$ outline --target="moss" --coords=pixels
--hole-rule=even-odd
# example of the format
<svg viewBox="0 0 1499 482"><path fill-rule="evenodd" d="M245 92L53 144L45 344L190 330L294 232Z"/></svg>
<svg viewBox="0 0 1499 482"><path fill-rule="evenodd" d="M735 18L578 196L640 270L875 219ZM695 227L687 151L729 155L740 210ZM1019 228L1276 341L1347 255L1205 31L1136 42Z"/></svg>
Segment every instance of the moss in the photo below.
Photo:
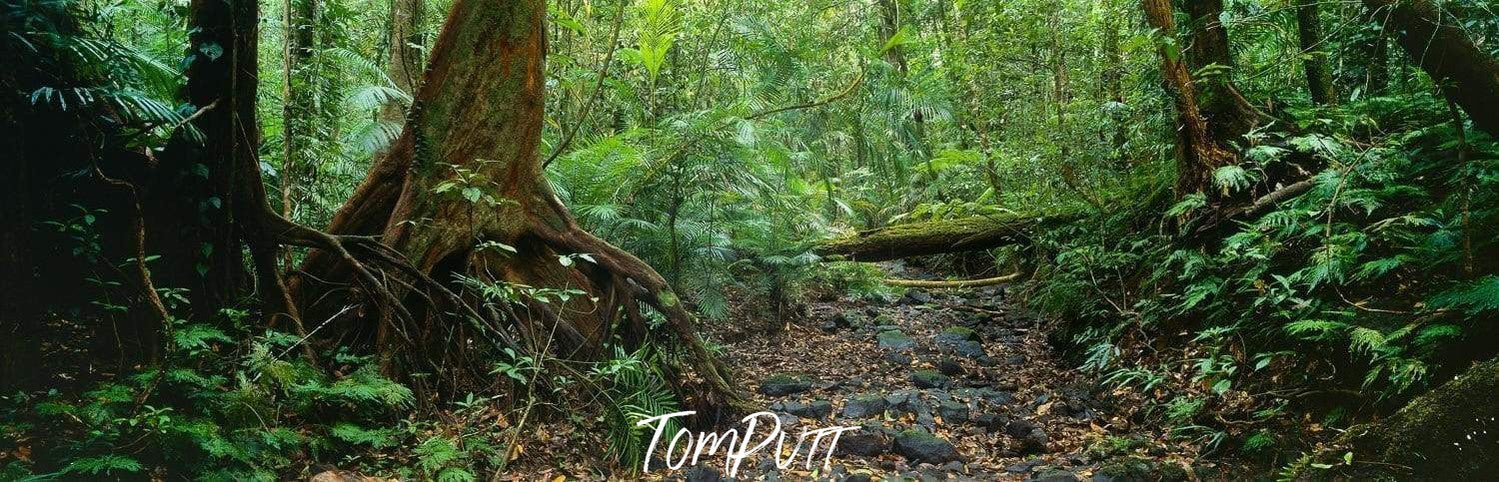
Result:
<svg viewBox="0 0 1499 482"><path fill-rule="evenodd" d="M1119 457L1110 460L1101 465L1094 476L1101 476L1120 481L1178 481L1193 480L1182 466L1172 463L1137 457Z"/></svg>
<svg viewBox="0 0 1499 482"><path fill-rule="evenodd" d="M1320 455L1325 459L1336 463L1352 447L1356 460L1373 460L1396 466L1407 466L1413 473L1434 479L1455 480L1476 480L1499 471L1499 431L1492 427L1499 424L1499 398L1493 395L1499 391L1499 358L1475 365L1458 377L1409 402L1406 406L1384 421L1351 428L1339 441L1337 450L1329 450Z"/></svg>
<svg viewBox="0 0 1499 482"><path fill-rule="evenodd" d="M918 388L934 388L944 386L950 381L949 377L933 370L919 370L912 373L910 379Z"/></svg>
<svg viewBox="0 0 1499 482"><path fill-rule="evenodd" d="M1104 459L1115 456L1123 455L1145 445L1145 441L1138 437L1129 437L1109 436L1092 443L1085 451L1085 455L1097 459Z"/></svg>
<svg viewBox="0 0 1499 482"><path fill-rule="evenodd" d="M897 330L880 332L877 336L879 347L893 349L901 349L908 348L914 345L914 341L908 336L902 332Z"/></svg>
<svg viewBox="0 0 1499 482"><path fill-rule="evenodd" d="M805 382L805 377L786 374L773 374L765 380L765 383L770 384L790 384Z"/></svg>
<svg viewBox="0 0 1499 482"><path fill-rule="evenodd" d="M948 338L966 340L978 341L979 339L976 331L967 327L957 326L952 326L943 330L942 334L947 336Z"/></svg>
<svg viewBox="0 0 1499 482"><path fill-rule="evenodd" d="M825 242L816 249L821 255L841 255L853 260L868 261L878 261L916 255L983 249L1026 240L1025 231L1043 218L1037 216L1013 214L993 217L979 217L897 225L864 232Z"/></svg>
<svg viewBox="0 0 1499 482"><path fill-rule="evenodd" d="M946 443L945 441L924 430L916 428L909 428L899 433L898 437L914 442L923 442Z"/></svg>

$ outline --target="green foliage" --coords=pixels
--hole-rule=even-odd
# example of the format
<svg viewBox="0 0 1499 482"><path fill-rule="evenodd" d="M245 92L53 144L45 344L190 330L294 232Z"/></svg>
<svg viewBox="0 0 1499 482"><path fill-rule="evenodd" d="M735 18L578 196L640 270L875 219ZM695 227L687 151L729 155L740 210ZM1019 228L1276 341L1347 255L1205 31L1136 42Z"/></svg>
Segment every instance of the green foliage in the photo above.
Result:
<svg viewBox="0 0 1499 482"><path fill-rule="evenodd" d="M1245 394L1272 390L1251 400L1272 408L1287 402L1274 391L1295 387L1347 386L1373 399L1403 400L1433 385L1437 378L1493 351L1473 345L1472 340L1495 333L1483 320L1499 306L1493 264L1478 254L1494 248L1498 199L1473 187L1492 182L1499 146L1486 137L1470 137L1464 147L1455 143L1448 121L1433 111L1429 117L1403 120L1408 131L1377 137L1325 125L1293 136L1272 131L1259 133L1262 144L1246 149L1245 164L1219 168L1213 176L1221 196L1271 192L1273 175L1315 159L1319 166L1309 176L1316 183L1309 191L1230 227L1205 233L1195 231L1214 207L1208 195L1186 194L1173 207L1157 203L1129 213L1100 214L1094 221L1049 232L1039 244L1050 259L1041 268L1031 298L1042 310L1070 321L1075 343L1087 349L1083 367L1106 374L1105 382L1155 394L1176 374L1191 382L1165 390L1190 390L1157 412L1177 436L1200 443L1206 451L1230 441L1236 428L1195 414L1228 411L1243 403ZM1258 428L1237 441L1246 454L1286 449L1294 437L1284 437L1273 417L1245 414ZM1328 115L1374 119L1392 114L1384 101L1370 101ZM1136 351L1141 337L1171 339L1173 359ZM1451 155L1456 148L1468 149L1467 164L1454 164ZM1198 335L1189 340L1169 334L1175 330Z"/></svg>
<svg viewBox="0 0 1499 482"><path fill-rule="evenodd" d="M626 54L647 70L650 81L655 82L666 60L667 54L671 48L678 34L681 14L671 0L641 0L636 7L637 19L638 48Z"/></svg>
<svg viewBox="0 0 1499 482"><path fill-rule="evenodd" d="M1181 35L1140 29L1127 2L904 0L890 18L868 2L695 2L683 0L609 0L602 2L548 2L546 104L540 151L557 155L544 174L584 227L648 261L672 286L662 299L718 323L746 318L790 321L814 294L893 298L878 265L823 262L809 248L816 240L899 223L1008 216L1063 208L1090 214L995 256L1026 267L1034 280L1014 291L1029 307L1062 320L1086 370L1109 384L1160 401L1149 416L1207 453L1234 442L1253 455L1292 449L1300 440L1274 425L1295 391L1355 390L1372 400L1396 404L1479 357L1492 356L1499 288L1493 257L1499 213L1499 146L1468 121L1453 121L1438 88L1399 55L1376 62L1365 49L1389 34L1347 5L1329 5L1324 16L1344 23L1312 52L1303 52L1286 2L1232 1L1220 19L1232 33L1234 63L1195 69L1195 80L1227 79L1276 120L1236 140L1240 161L1210 168L1211 193L1173 193L1177 125L1160 78L1157 47L1171 60L1191 53ZM269 331L248 307L208 319L192 315L181 286L157 289L174 317L164 328L160 362L117 373L91 373L75 387L8 397L0 408L0 432L39 443L35 461L0 468L0 477L141 477L278 479L293 462L339 460L410 478L467 481L507 463L531 407L579 396L567 387L588 385L613 458L631 468L644 456L640 418L678 408L664 381L673 355L651 341L599 363L561 362L544 348L513 345L508 329L465 318L473 345L494 344L477 366L518 395L486 392L435 402L456 423L433 422L427 397L381 375L373 354L339 349L316 366L299 359L301 336ZM388 75L390 5L372 0L319 1L303 33L283 24L306 2L264 2L259 40L259 167L274 209L305 225L323 226L402 130L400 115L416 97ZM202 137L183 121L198 110L180 103L182 55L222 57L223 45L188 45L188 5L181 2L4 1L1 44L7 109L74 118L91 129L76 139L116 143L154 163L170 136ZM103 237L127 210L71 203L59 196L52 217L32 226L92 273L79 284L96 296L56 314L70 322L80 313L124 320L138 302L115 294L136 283ZM527 286L460 274L443 281L501 314L574 301L590 294L569 286ZM476 220L513 204L492 180L456 159L432 164L446 175L423 193L462 204ZM1297 60L1332 58L1340 105L1311 105ZM1199 231L1210 218L1306 178L1312 189L1260 212ZM1447 2L1477 39L1499 34L1490 2ZM428 2L411 45L430 54L449 2ZM520 255L518 247L483 239L475 249L503 258ZM174 182L208 182L222 175L198 164ZM563 266L589 267L596 260L580 252L555 258ZM86 162L70 176L135 168ZM496 430L454 430L500 417L516 424ZM312 34L307 53L287 51L293 33ZM1324 419L1329 426L1349 423L1348 409L1332 408ZM1314 467L1307 458L1286 465L1288 478ZM281 269L292 269L302 251L294 249ZM435 375L418 369L416 388Z"/></svg>
<svg viewBox="0 0 1499 482"><path fill-rule="evenodd" d="M616 346L614 357L594 367L592 374L604 383L606 388L602 394L606 401L603 421L607 430L608 451L618 464L631 470L641 466L650 443L652 427L635 425L640 421L649 417L677 412L677 404L659 369L661 358L649 344L633 352L628 353ZM674 433L681 427L674 421L669 421L665 433Z"/></svg>
<svg viewBox="0 0 1499 482"><path fill-rule="evenodd" d="M250 336L200 324L184 324L173 330L174 342L164 367L144 369L76 396L55 392L40 398L11 397L0 408L0 428L33 441L37 457L25 470L36 475L120 476L170 469L175 473L205 477L272 479L300 452L314 447L391 446L398 437L392 429L364 429L370 424L391 423L390 416L410 404L411 390L378 376L372 367L365 366L342 378L331 381L301 361L254 362L288 337L271 331L253 340L246 354L226 354L219 347ZM304 419L314 407L337 407L342 415L322 420ZM308 411L302 414L281 412L289 408ZM331 429L308 431L326 422Z"/></svg>
<svg viewBox="0 0 1499 482"><path fill-rule="evenodd" d="M1441 308L1461 310L1468 316L1475 316L1481 313L1499 310L1499 276L1491 275L1470 283L1463 283L1448 290L1433 294L1428 300L1428 305L1435 308Z"/></svg>

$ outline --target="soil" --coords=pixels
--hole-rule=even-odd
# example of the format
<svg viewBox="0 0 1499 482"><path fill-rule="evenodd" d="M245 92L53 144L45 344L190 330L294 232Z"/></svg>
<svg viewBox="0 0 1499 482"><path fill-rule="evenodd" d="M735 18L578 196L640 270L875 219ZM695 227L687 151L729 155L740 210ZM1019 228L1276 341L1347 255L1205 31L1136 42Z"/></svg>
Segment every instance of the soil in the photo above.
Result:
<svg viewBox="0 0 1499 482"><path fill-rule="evenodd" d="M1168 437L1159 427L1144 423L1139 397L1129 392L1103 392L1097 382L1098 376L1079 372L1047 341L1048 325L1007 300L1008 285L956 290L912 289L893 299L860 299L841 296L811 303L804 318L767 332L750 323L715 323L707 337L721 348L727 365L736 369L735 379L757 404L779 415L786 436L782 453L789 453L801 431L836 426L860 427L840 435L839 448L863 453L833 455L825 465L822 451L808 468L804 449L791 464L777 468L767 449L743 462L734 478L728 475L723 454L669 469L658 452L647 474L606 467L564 468L533 458L516 480L596 478L700 481L733 480L1034 480L1062 481L1191 480L1232 478L1232 468L1198 459L1194 443ZM576 448L557 446L559 456L584 457ZM744 428L736 419L717 429Z"/></svg>

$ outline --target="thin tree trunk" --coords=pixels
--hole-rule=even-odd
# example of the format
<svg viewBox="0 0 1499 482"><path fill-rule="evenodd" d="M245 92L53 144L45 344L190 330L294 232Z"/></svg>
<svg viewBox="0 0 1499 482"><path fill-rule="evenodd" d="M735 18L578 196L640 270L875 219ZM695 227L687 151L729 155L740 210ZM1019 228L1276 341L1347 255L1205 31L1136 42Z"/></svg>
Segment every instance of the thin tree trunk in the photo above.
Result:
<svg viewBox="0 0 1499 482"><path fill-rule="evenodd" d="M1176 43L1168 41L1160 42L1159 53L1165 87L1174 104L1177 115L1177 149L1178 167L1177 196L1208 190L1213 169L1236 162L1237 157L1218 143L1218 139L1209 131L1209 124L1198 104L1198 92L1186 64L1182 59L1179 51L1170 51ZM1149 25L1158 30L1162 36L1174 36L1176 31L1174 13L1169 0L1141 0Z"/></svg>
<svg viewBox="0 0 1499 482"><path fill-rule="evenodd" d="M1462 23L1429 0L1364 0L1364 4L1371 12L1376 21L1384 21L1390 30L1396 32L1398 41L1410 57L1415 60L1438 85L1446 95L1465 110L1477 127L1492 136L1499 137L1499 60L1483 51L1468 35Z"/></svg>
<svg viewBox="0 0 1499 482"><path fill-rule="evenodd" d="M1116 107L1123 106L1125 101L1123 90L1124 64L1123 52L1120 43L1120 28L1114 7L1111 0L1101 0L1105 15L1103 21L1103 45L1104 67L1101 73L1101 82L1106 100L1114 103ZM1123 161L1126 157L1123 150L1127 137L1125 123L1121 112L1112 111L1113 128L1110 143L1112 147L1111 157L1115 163L1123 167Z"/></svg>
<svg viewBox="0 0 1499 482"><path fill-rule="evenodd" d="M1382 22L1379 22L1377 32L1359 44L1363 51L1366 62L1364 83L1366 95L1382 95L1389 87L1389 65L1388 40Z"/></svg>
<svg viewBox="0 0 1499 482"><path fill-rule="evenodd" d="M314 72L309 71L315 38L314 18L317 8L317 0L285 0L283 7L283 48L282 163L279 173L281 215L288 219L295 219L298 200L296 183L305 167L305 162L299 159L302 155L313 102L313 87L310 80ZM293 261L291 250L283 252L283 263L289 267Z"/></svg>
<svg viewBox="0 0 1499 482"><path fill-rule="evenodd" d="M387 46L388 54L386 73L398 89L408 94L414 93L422 75L423 18L425 10L424 0L391 0L391 8L389 37ZM406 109L397 103L389 103L381 108L380 118L386 121L395 122L404 121Z"/></svg>
<svg viewBox="0 0 1499 482"><path fill-rule="evenodd" d="M925 145L925 129L923 113L918 109L911 113L910 123L912 148L921 159L927 172L929 182L934 185L937 181L937 174L931 162L931 156ZM881 19L881 37L882 43L888 43L899 33L902 23L899 0L879 0ZM896 67L898 79L901 84L905 83L909 69L902 45L896 45L886 50L884 54L887 61Z"/></svg>
<svg viewBox="0 0 1499 482"><path fill-rule="evenodd" d="M1323 45L1322 31L1318 3L1322 0L1296 0L1296 8L1300 46L1303 57L1303 68L1311 98L1316 105L1329 105L1337 103L1337 95L1327 66L1326 55Z"/></svg>

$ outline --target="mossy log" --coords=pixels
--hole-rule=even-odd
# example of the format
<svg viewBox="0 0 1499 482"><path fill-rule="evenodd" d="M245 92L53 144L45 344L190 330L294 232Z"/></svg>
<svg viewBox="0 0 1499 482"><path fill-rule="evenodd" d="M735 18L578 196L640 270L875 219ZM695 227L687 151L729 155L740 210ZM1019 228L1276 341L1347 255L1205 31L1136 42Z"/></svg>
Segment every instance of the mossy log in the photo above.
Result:
<svg viewBox="0 0 1499 482"><path fill-rule="evenodd" d="M1006 275L981 279L959 280L924 280L902 279L884 279L885 283L892 286L923 288L968 288L998 285L1016 280L1021 276L1020 271Z"/></svg>
<svg viewBox="0 0 1499 482"><path fill-rule="evenodd" d="M1483 480L1499 472L1499 392L1499 357L1473 366L1456 378L1413 400L1390 417L1378 422L1353 427L1340 438L1339 447L1351 447L1354 452L1354 468L1362 470L1375 470L1386 476L1424 480Z"/></svg>
<svg viewBox="0 0 1499 482"><path fill-rule="evenodd" d="M897 225L859 232L853 235L826 241L814 248L815 253L825 257L865 262L890 260L918 256L981 250L1007 245L1026 243L1036 228L1076 219L1077 215L1036 215L1015 213L997 216L968 218Z"/></svg>

